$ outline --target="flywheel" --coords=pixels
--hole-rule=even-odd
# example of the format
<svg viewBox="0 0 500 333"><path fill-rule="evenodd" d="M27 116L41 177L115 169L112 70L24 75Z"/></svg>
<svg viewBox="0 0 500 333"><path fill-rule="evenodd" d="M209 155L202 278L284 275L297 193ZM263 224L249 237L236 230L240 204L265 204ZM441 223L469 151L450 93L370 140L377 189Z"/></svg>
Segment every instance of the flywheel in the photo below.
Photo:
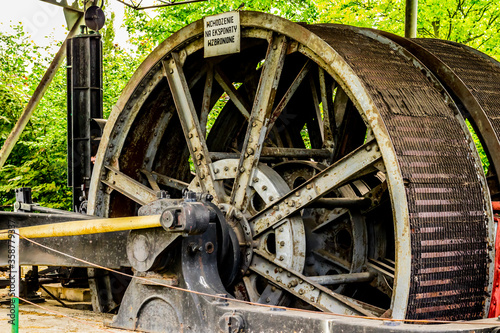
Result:
<svg viewBox="0 0 500 333"><path fill-rule="evenodd" d="M236 277L224 281L227 293L240 300L338 313L396 318L461 320L483 318L488 311L493 275L493 217L488 186L471 134L457 104L433 73L405 48L374 31L339 25L300 25L272 15L241 11L241 52L204 59L202 20L185 27L160 44L142 63L122 93L108 120L95 164L89 202L89 214L111 217L138 215L138 209L167 193L172 198L182 198L185 189L210 195L236 235L240 250ZM224 266L218 272L224 277Z"/></svg>

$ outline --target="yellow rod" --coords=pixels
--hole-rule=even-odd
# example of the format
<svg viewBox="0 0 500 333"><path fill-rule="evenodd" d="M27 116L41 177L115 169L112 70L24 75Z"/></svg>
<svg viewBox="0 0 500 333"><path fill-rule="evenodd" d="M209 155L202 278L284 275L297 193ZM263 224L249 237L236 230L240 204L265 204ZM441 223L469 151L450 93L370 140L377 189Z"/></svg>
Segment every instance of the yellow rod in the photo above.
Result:
<svg viewBox="0 0 500 333"><path fill-rule="evenodd" d="M71 221L67 222L19 228L19 232L20 236L28 238L38 238L51 237L72 236L111 232L151 228L160 227L160 215L154 215L150 216L138 216L100 219ZM8 230L0 230L0 240L5 240L9 239Z"/></svg>

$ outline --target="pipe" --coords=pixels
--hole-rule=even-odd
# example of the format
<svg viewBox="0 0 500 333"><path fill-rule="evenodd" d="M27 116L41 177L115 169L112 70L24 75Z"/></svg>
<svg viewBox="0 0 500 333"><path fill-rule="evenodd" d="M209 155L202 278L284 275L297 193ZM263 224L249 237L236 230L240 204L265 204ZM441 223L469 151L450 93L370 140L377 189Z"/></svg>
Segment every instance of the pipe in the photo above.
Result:
<svg viewBox="0 0 500 333"><path fill-rule="evenodd" d="M406 0L405 13L405 37L408 38L416 38L417 36L417 28L418 6L418 0Z"/></svg>
<svg viewBox="0 0 500 333"><path fill-rule="evenodd" d="M58 70L66 55L66 47L68 39L72 38L78 31L83 17L83 13L80 18L76 22L68 34L65 40L56 54L24 110L5 142L0 151L0 169L2 168L11 152L39 103L49 86Z"/></svg>
<svg viewBox="0 0 500 333"><path fill-rule="evenodd" d="M332 275L318 276L314 276L306 277L310 280L321 285L332 285L348 283L368 282L373 280L376 274L369 272L362 272L360 273L352 273Z"/></svg>
<svg viewBox="0 0 500 333"><path fill-rule="evenodd" d="M372 203L371 199L363 197L358 198L322 198L312 202L307 206L310 208L325 208L329 209L340 208L348 208L352 207L361 208L368 208Z"/></svg>
<svg viewBox="0 0 500 333"><path fill-rule="evenodd" d="M161 227L160 220L160 215L152 215L150 216L141 216L99 219L89 220L82 220L42 225L19 228L19 233L21 237L30 238L58 237L65 236L73 236L122 231ZM9 239L8 230L0 230L0 240L5 240Z"/></svg>

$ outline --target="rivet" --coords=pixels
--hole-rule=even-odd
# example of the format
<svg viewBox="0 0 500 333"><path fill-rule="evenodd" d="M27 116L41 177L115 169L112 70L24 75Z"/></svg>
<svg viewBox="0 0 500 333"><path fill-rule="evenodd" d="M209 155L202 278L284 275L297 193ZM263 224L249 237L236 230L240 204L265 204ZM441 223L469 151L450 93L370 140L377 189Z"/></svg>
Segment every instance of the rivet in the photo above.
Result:
<svg viewBox="0 0 500 333"><path fill-rule="evenodd" d="M300 196L300 192L298 191L296 191L295 194L298 198Z"/></svg>
<svg viewBox="0 0 500 333"><path fill-rule="evenodd" d="M278 211L279 210L279 206L275 205L274 207L273 205L273 210Z"/></svg>
<svg viewBox="0 0 500 333"><path fill-rule="evenodd" d="M248 154L251 155L255 152L254 151L252 148L248 148L247 151Z"/></svg>
<svg viewBox="0 0 500 333"><path fill-rule="evenodd" d="M270 196L269 199L269 201L274 201L274 197L272 196Z"/></svg>
<svg viewBox="0 0 500 333"><path fill-rule="evenodd" d="M279 259L281 261L285 260L284 259L284 256L280 256Z"/></svg>
<svg viewBox="0 0 500 333"><path fill-rule="evenodd" d="M367 146L366 149L366 151L371 151L372 147L371 146Z"/></svg>
<svg viewBox="0 0 500 333"><path fill-rule="evenodd" d="M229 167L225 166L224 169L224 171L228 171L229 169Z"/></svg>
<svg viewBox="0 0 500 333"><path fill-rule="evenodd" d="M215 169L214 172L216 174L217 174L221 171L219 169Z"/></svg>
<svg viewBox="0 0 500 333"><path fill-rule="evenodd" d="M243 167L241 167L239 171L242 173L245 172L245 168Z"/></svg>
<svg viewBox="0 0 500 333"><path fill-rule="evenodd" d="M284 241L280 241L280 246L284 246L285 244L285 242Z"/></svg>
<svg viewBox="0 0 500 333"><path fill-rule="evenodd" d="M263 185L262 188L263 191L266 191L267 190L267 186Z"/></svg>
<svg viewBox="0 0 500 333"><path fill-rule="evenodd" d="M173 74L174 70L172 69L170 69L169 73L172 74Z"/></svg>
<svg viewBox="0 0 500 333"><path fill-rule="evenodd" d="M193 134L191 133L189 133L188 136L189 138L193 138Z"/></svg>

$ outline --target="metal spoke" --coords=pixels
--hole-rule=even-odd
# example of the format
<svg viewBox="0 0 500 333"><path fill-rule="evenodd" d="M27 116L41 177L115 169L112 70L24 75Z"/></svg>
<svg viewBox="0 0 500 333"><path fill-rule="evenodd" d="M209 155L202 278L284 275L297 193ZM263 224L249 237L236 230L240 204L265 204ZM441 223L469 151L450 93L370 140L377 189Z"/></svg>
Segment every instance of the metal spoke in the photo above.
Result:
<svg viewBox="0 0 500 333"><path fill-rule="evenodd" d="M270 228L277 226L281 221L287 217L296 213L301 209L333 190L358 174L366 168L370 166L381 158L381 154L378 145L373 141L360 147L303 184L275 202L273 205L269 206L251 218L250 222L254 230L254 237L258 237L263 232Z"/></svg>
<svg viewBox="0 0 500 333"><path fill-rule="evenodd" d="M273 112L270 118L266 136L266 138L269 133L274 127L273 126L276 121L280 116L283 111L288 104L291 99L294 95L300 85L309 72L312 65L310 60L307 60L297 76L292 83L286 92Z"/></svg>
<svg viewBox="0 0 500 333"><path fill-rule="evenodd" d="M336 128L332 126L332 121L334 121L333 106L332 99L334 86L337 84L332 80L331 84L326 83L327 79L325 75L325 71L320 67L318 65L318 70L320 89L322 108L323 106L323 115L324 137L324 147L331 148L333 147L333 136L332 129Z"/></svg>
<svg viewBox="0 0 500 333"><path fill-rule="evenodd" d="M250 115L248 111L250 108L225 74L221 71L219 67L215 67L215 79L227 94L231 100L245 118L245 119L249 119Z"/></svg>
<svg viewBox="0 0 500 333"><path fill-rule="evenodd" d="M313 126L317 127L321 136L321 140L324 145L325 139L325 135L323 119L322 119L320 107L319 106L320 102L320 98L318 97L316 84L314 79L313 76L309 76L310 85L312 94L315 113L316 122L318 122ZM309 126L310 130L315 132L313 128L312 129L313 125L314 124L309 124ZM312 137L311 140L312 142Z"/></svg>
<svg viewBox="0 0 500 333"><path fill-rule="evenodd" d="M335 97L333 105L333 111L336 128L338 129L341 125L343 123L347 107L348 101L349 103L349 98L348 96L342 88L343 87L339 86L337 88Z"/></svg>
<svg viewBox="0 0 500 333"><path fill-rule="evenodd" d="M176 189L181 191L187 188L189 185L188 183L163 175L153 171L151 172L147 170L143 169L141 171L147 178L149 182L150 177L156 182L171 188Z"/></svg>
<svg viewBox="0 0 500 333"><path fill-rule="evenodd" d="M213 66L209 65L206 77L204 90L201 110L200 117L200 124L201 130L203 134L203 137L206 137L206 127L208 119L208 116L210 112L210 106L212 91L213 84L214 74Z"/></svg>
<svg viewBox="0 0 500 333"><path fill-rule="evenodd" d="M121 193L141 205L145 205L153 201L157 200L156 192L139 182L135 180L116 169L110 166L105 166L109 171L106 179L100 181L105 184L112 189L117 191Z"/></svg>
<svg viewBox="0 0 500 333"><path fill-rule="evenodd" d="M171 57L163 62L164 69L177 110L189 150L195 166L197 177L201 180L200 184L203 191L212 194L216 203L223 194L223 190L221 185L214 181L214 177L211 168L211 161L203 132L201 130L200 125L190 92L179 59L179 55L172 51Z"/></svg>
<svg viewBox="0 0 500 333"><path fill-rule="evenodd" d="M237 173L234 184L231 197L231 203L238 209L245 210L249 194L249 185L255 168L259 161L260 155L267 130L268 120L270 114L273 106L277 88L283 67L287 46L287 42L285 36L281 35L273 39L269 46L268 51L254 101L246 135L242 150Z"/></svg>
<svg viewBox="0 0 500 333"><path fill-rule="evenodd" d="M376 307L343 295L333 292L329 289L313 281L307 277L286 267L282 266L279 262L268 256L264 252L259 250L254 250L255 255L250 269L297 297L301 299L320 310L343 314L354 315L360 315L374 317L378 317L386 311Z"/></svg>

